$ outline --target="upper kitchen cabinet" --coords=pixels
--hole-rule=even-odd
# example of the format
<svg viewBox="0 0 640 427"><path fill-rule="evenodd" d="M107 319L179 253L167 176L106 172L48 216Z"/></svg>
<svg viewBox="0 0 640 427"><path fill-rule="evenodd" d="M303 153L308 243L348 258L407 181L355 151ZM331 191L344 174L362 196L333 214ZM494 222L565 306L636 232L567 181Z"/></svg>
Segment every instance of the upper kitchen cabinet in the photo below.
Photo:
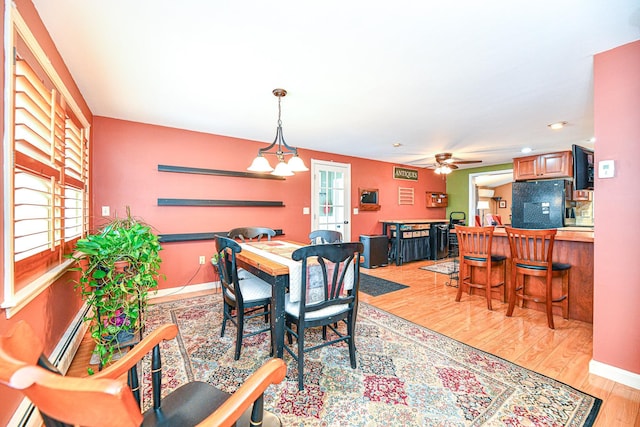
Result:
<svg viewBox="0 0 640 427"><path fill-rule="evenodd" d="M556 152L524 157L514 158L514 180L519 181L536 179L557 178L561 178L572 177L571 151Z"/></svg>

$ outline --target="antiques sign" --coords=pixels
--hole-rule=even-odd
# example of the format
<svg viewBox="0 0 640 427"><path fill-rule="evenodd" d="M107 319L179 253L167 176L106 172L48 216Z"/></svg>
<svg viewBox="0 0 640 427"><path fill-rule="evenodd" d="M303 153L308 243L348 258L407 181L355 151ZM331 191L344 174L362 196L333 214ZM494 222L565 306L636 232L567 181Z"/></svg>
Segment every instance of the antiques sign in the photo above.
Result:
<svg viewBox="0 0 640 427"><path fill-rule="evenodd" d="M413 181L417 181L418 179L418 170L410 169L399 167L394 166L393 175L394 179L400 179Z"/></svg>

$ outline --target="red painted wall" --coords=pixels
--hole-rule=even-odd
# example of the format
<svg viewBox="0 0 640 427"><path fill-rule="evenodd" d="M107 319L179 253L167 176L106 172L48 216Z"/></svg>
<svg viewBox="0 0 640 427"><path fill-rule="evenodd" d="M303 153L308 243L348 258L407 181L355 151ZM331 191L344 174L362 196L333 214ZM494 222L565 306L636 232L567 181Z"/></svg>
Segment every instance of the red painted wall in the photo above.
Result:
<svg viewBox="0 0 640 427"><path fill-rule="evenodd" d="M640 228L636 224L640 214L640 200L638 189L640 177L640 40L594 56L594 70L595 82L594 91L596 150L596 161L615 160L615 177L608 179L595 179L594 215L596 219L594 249L595 253L594 326L593 357L596 361L640 375L640 310L637 305L640 300L640 280L637 268L640 257Z"/></svg>
<svg viewBox="0 0 640 427"><path fill-rule="evenodd" d="M160 234L224 231L241 226L265 226L284 231L286 239L306 242L311 226L311 216L303 214L303 207L311 207L311 172L299 173L282 181L159 172L158 164L238 171L245 171L259 148L264 147L264 143L95 116L93 124L93 194L92 207L96 225L101 225L101 206L108 206L122 216L127 205L131 207L132 213L154 226ZM357 206L358 187L380 188L381 210L351 215L352 240L358 240L360 234L377 234L381 232L380 219L407 218L445 218L445 208L426 209L424 196L427 190L445 191L445 181L429 170L420 169L418 182L391 179L394 164L307 150L299 149L300 155L309 167L312 159L351 164L351 194L352 208ZM162 272L168 277L160 288L176 287L215 280L212 267L208 263L199 270L198 257L205 254L208 259L214 250L212 241L164 243ZM283 201L286 207L169 207L157 205L157 198L179 198ZM416 203L412 206L398 205L398 187L414 187Z"/></svg>
<svg viewBox="0 0 640 427"><path fill-rule="evenodd" d="M65 275L36 298L26 307L10 319L6 318L4 310L0 310L0 333L6 333L18 320L24 320L30 323L44 344L45 353L50 354L82 305L80 299L73 290L69 275ZM92 116L90 111L48 34L30 0L15 0L16 7L26 22L58 73L87 118L91 120ZM22 399L22 395L0 385L0 425L6 425L13 414L14 410ZM4 283L0 288L0 300L4 300ZM4 263L0 263L0 274L4 278ZM12 3L4 1L3 6L3 17L6 8ZM0 245L0 256L4 259L3 249L5 245ZM0 235L4 241L4 227L1 228ZM0 153L0 161L4 162L3 149ZM4 135L4 123L2 119L0 126ZM4 33L4 19L2 19L0 25ZM0 75L4 82L4 66ZM3 63L6 55L3 44ZM2 86L3 100L5 96L3 84ZM4 109L4 102L0 108Z"/></svg>

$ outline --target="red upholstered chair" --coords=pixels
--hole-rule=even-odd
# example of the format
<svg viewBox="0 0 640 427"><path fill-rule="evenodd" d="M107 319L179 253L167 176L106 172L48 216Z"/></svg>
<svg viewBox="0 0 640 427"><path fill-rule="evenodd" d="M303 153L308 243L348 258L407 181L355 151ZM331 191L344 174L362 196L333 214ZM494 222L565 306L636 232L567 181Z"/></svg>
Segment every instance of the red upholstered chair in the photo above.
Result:
<svg viewBox="0 0 640 427"><path fill-rule="evenodd" d="M501 216L499 214L487 213L485 216L485 220L487 225L500 226L502 226Z"/></svg>
<svg viewBox="0 0 640 427"><path fill-rule="evenodd" d="M553 305L561 304L563 318L568 318L568 293L570 264L553 262L553 251L556 229L521 229L505 227L509 241L512 261L512 275L508 298L509 302L506 316L512 316L518 298L524 307L524 301L532 301L536 303L544 304L549 328L554 329L553 310ZM544 278L544 288L542 293L533 293L528 289L527 276ZM561 288L559 292L553 293L553 277L562 276Z"/></svg>
<svg viewBox="0 0 640 427"><path fill-rule="evenodd" d="M152 332L120 359L92 376L84 378L63 376L43 367L43 345L26 322L20 320L8 334L0 337L0 384L22 392L52 424L46 425L67 426L76 425L100 427L127 426L231 426L238 421L238 425L268 425L279 426L281 421L274 415L263 410L263 393L270 384L282 382L286 374L286 366L281 359L272 359L256 370L231 396L205 382L193 381L181 386L161 399L160 382L161 377L160 346L163 340L172 339L177 335L177 326L172 324L162 326ZM153 353L152 360L153 406L142 414L136 396L123 377L135 370L138 363L149 352Z"/></svg>
<svg viewBox="0 0 640 427"><path fill-rule="evenodd" d="M491 250L494 227L469 227L456 225L455 230L458 240L460 256L460 265L459 269L460 281L456 298L457 303L461 300L462 291L464 287L468 287L468 292L471 293L472 288L483 289L485 293L488 309L492 311L492 295L495 289L502 287L502 294L500 299L504 301L504 291L506 271L506 257L501 255L492 255ZM503 273L500 281L492 283L492 268L498 266L502 266ZM481 275L477 275L474 280L473 268L485 268L484 280L479 282Z"/></svg>

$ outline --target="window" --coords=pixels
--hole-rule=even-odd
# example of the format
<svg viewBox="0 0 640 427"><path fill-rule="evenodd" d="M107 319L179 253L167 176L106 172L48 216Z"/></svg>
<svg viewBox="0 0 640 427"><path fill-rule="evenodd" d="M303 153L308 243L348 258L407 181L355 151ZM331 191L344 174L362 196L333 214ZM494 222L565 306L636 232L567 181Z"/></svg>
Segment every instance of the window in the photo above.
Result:
<svg viewBox="0 0 640 427"><path fill-rule="evenodd" d="M9 214L5 219L5 264L5 283L3 308L7 309L7 318L19 310L58 278L68 268L69 260L64 256L70 253L76 240L84 234L88 227L88 175L89 125L19 14L13 8L12 13L14 31L8 35L12 41L14 57L6 71L5 104L7 130L4 141L5 173L5 212Z"/></svg>

